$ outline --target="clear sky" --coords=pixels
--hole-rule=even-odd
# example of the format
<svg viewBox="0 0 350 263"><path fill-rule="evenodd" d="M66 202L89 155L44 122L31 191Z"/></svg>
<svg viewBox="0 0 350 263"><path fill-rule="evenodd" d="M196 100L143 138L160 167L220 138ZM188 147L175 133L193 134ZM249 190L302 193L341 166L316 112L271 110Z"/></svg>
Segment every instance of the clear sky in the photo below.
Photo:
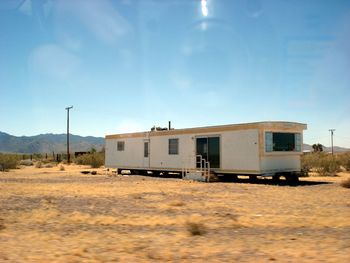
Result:
<svg viewBox="0 0 350 263"><path fill-rule="evenodd" d="M165 126L170 119L175 128L275 120L294 121L308 124L308 129L305 133L304 142L330 145L329 128L335 128L335 145L350 147L350 0L307 0L299 1L289 0L173 0L122 0L118 1L98 0L0 0L0 130L15 135L33 135L41 133L64 133L66 128L66 106L74 105L71 111L71 130L72 134L100 136L113 133L149 130L153 125Z"/></svg>

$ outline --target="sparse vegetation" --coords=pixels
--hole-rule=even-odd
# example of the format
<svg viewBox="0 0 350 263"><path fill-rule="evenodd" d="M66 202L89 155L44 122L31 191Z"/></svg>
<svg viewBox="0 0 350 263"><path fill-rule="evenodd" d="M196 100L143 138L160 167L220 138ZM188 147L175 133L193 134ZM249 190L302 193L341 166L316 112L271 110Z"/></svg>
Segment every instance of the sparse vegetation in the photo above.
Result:
<svg viewBox="0 0 350 263"><path fill-rule="evenodd" d="M17 155L15 154L6 154L0 153L0 171L6 171L10 169L14 169L16 168L18 163L20 159L21 158Z"/></svg>
<svg viewBox="0 0 350 263"><path fill-rule="evenodd" d="M123 262L156 261L186 261L209 262L241 261L248 257L248 261L264 262L273 257L277 261L283 261L287 257L293 262L302 262L307 256L309 261L318 262L326 258L333 262L348 262L349 248L344 246L348 241L349 220L345 211L350 205L348 200L349 188L344 188L339 184L344 180L350 178L350 173L344 172L337 177L313 178L304 178L306 184L294 188L265 184L233 183L190 183L186 181L162 178L129 176L112 178L105 176L84 176L79 172L83 170L96 171L102 175L103 169L85 169L74 164L64 166L66 172L59 172L60 164L48 172L42 172L33 166L28 166L5 173L0 173L0 210L7 212L0 215L0 233L6 235L6 242L2 242L0 261L6 257L11 262L44 262L92 261L96 259L105 262L119 261ZM313 244L322 243L322 254L319 247Z"/></svg>
<svg viewBox="0 0 350 263"><path fill-rule="evenodd" d="M98 168L104 165L104 153L98 152L93 152L91 153L82 155L77 157L74 161L76 164L85 165L89 165L93 168Z"/></svg>

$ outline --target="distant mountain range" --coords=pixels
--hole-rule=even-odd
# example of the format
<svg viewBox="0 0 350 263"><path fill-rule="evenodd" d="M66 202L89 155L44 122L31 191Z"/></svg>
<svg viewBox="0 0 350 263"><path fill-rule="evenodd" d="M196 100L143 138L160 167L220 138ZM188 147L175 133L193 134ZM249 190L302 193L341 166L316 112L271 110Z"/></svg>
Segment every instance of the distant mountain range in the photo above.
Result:
<svg viewBox="0 0 350 263"><path fill-rule="evenodd" d="M18 137L6 133L0 132L0 152L13 153L51 153L53 152L58 153L62 153L66 152L66 134L42 134L34 136L22 136ZM104 145L104 138L100 137L94 137L90 136L84 137L70 134L70 152L83 151L87 151L94 147L97 150L101 150Z"/></svg>
<svg viewBox="0 0 350 263"><path fill-rule="evenodd" d="M34 136L14 136L6 133L0 132L0 152L15 153L65 153L66 151L66 134L42 134ZM83 151L88 151L92 148L95 148L97 150L101 150L104 145L105 141L103 137L97 137L89 136L85 137L71 134L70 137L70 152ZM334 149L335 152L339 152L350 151L350 149L342 147L335 146ZM304 144L304 151L313 151L312 146L308 144ZM331 147L325 147L322 149L326 152L331 152Z"/></svg>

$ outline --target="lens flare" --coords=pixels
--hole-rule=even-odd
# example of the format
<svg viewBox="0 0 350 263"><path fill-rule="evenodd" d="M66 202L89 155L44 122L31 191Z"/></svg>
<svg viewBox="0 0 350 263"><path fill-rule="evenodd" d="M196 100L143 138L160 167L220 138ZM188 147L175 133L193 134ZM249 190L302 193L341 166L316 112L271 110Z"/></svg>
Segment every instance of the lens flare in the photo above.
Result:
<svg viewBox="0 0 350 263"><path fill-rule="evenodd" d="M201 0L201 6L202 14L205 18L206 17L208 16L208 12L207 1L205 0Z"/></svg>

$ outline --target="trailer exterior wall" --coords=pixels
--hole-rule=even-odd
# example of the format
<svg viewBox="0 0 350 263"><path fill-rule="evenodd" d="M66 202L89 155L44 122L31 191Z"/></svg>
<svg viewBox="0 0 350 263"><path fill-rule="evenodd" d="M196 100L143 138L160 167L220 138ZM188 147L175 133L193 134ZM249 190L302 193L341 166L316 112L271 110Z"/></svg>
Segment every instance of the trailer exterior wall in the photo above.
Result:
<svg viewBox="0 0 350 263"><path fill-rule="evenodd" d="M156 168L167 168L181 170L185 162L189 168L195 168L195 158L194 160L195 152L195 142L192 138L194 136L190 134L163 136L158 136L155 134L150 137L150 166ZM178 139L179 144L178 147L178 154L169 154L169 139ZM193 156L193 160L191 161L189 156Z"/></svg>
<svg viewBox="0 0 350 263"><path fill-rule="evenodd" d="M214 172L223 173L252 174L266 174L274 172L287 171L300 171L300 157L302 150L297 152L293 151L281 152L267 152L265 148L265 138L266 132L298 133L302 135L303 130L307 128L305 124L285 122L261 122L255 123L206 127L174 130L112 135L106 136L106 166L115 168L134 169L167 170L176 170L181 171L184 165L188 168L195 168L196 164L195 160L196 150L196 139L203 137L220 137L220 168L213 168ZM169 154L169 139L178 139L179 145L178 154ZM144 142L149 140L149 159L144 159ZM125 141L125 147L124 151L117 151L117 141Z"/></svg>
<svg viewBox="0 0 350 263"><path fill-rule="evenodd" d="M279 154L281 155L269 156L265 156L261 158L261 172L264 173L273 173L281 171L300 171L300 156L299 154L289 155L283 155Z"/></svg>
<svg viewBox="0 0 350 263"><path fill-rule="evenodd" d="M255 173L259 172L260 168L259 157L259 133L258 129L253 129L249 130L242 130L222 132L221 135L221 171L240 173Z"/></svg>
<svg viewBox="0 0 350 263"><path fill-rule="evenodd" d="M106 166L116 168L120 167L129 168L147 168L160 169L181 170L184 165L188 168L195 168L196 142L196 138L211 137L220 137L220 170L224 170L234 172L251 172L255 173L259 171L259 156L258 129L254 130L232 131L227 131L219 133L203 133L193 134L171 135L170 136L153 134L149 138L150 151L149 152L149 166L144 161L144 141L148 138L146 136L131 138L106 139ZM169 144L169 139L178 139L179 143L179 153L174 155L169 154L168 150ZM125 146L124 151L117 151L117 145L118 141L125 141Z"/></svg>
<svg viewBox="0 0 350 263"><path fill-rule="evenodd" d="M106 140L106 166L108 167L117 168L123 166L139 168L144 168L143 144L145 137L136 137L134 138L126 138L114 139ZM117 141L124 141L125 143L124 151L117 151Z"/></svg>

